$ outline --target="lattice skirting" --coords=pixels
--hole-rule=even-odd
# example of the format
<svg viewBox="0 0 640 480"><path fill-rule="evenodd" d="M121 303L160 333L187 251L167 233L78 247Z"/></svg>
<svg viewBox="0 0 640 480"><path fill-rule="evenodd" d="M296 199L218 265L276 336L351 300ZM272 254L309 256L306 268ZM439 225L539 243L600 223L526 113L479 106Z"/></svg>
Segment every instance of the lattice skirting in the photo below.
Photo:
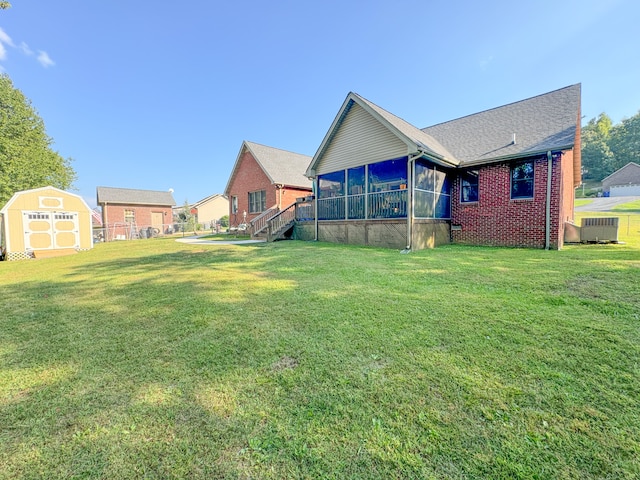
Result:
<svg viewBox="0 0 640 480"><path fill-rule="evenodd" d="M22 252L11 252L6 254L6 260L9 261L20 260L31 259L35 258L33 252L29 252L26 251Z"/></svg>

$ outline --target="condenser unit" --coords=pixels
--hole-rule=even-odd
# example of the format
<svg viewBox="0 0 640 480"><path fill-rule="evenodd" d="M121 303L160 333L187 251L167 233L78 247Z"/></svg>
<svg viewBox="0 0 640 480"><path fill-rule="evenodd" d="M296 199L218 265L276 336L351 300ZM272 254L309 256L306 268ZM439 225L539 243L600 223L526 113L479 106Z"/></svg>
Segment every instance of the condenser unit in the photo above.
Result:
<svg viewBox="0 0 640 480"><path fill-rule="evenodd" d="M619 217L596 217L594 218L583 218L581 223L580 238L582 242L618 242L618 229Z"/></svg>

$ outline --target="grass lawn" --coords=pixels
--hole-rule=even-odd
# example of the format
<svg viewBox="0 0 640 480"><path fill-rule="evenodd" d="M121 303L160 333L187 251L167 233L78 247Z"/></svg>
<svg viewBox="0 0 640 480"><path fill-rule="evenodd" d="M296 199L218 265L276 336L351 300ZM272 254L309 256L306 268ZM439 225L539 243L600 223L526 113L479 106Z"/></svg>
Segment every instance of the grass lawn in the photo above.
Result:
<svg viewBox="0 0 640 480"><path fill-rule="evenodd" d="M593 200L592 198L579 198L575 199L575 207L578 207L590 204L594 201Z"/></svg>
<svg viewBox="0 0 640 480"><path fill-rule="evenodd" d="M569 246L560 251L449 246L402 255L399 251L291 241L253 245L186 245L169 238L99 244L90 252L58 258L0 263L0 479L137 478L514 478L531 479L640 478L640 227L620 234L626 244Z"/></svg>
<svg viewBox="0 0 640 480"><path fill-rule="evenodd" d="M613 208L614 212L625 213L633 213L640 214L640 199L635 201L631 202L624 203L626 204L619 205Z"/></svg>

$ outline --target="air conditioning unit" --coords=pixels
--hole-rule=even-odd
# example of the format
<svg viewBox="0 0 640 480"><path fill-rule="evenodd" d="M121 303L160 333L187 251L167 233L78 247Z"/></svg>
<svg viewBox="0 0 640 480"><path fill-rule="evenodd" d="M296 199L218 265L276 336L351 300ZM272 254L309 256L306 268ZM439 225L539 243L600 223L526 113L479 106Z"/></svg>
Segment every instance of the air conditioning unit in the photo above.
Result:
<svg viewBox="0 0 640 480"><path fill-rule="evenodd" d="M595 218L583 218L581 223L580 236L581 242L618 242L618 229L619 217L597 217Z"/></svg>

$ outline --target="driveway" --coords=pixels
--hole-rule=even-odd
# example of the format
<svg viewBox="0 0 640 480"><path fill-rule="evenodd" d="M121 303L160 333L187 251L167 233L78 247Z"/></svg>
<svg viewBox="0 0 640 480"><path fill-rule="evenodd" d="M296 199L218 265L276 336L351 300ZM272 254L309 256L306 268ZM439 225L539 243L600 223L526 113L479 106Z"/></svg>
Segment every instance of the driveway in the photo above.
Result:
<svg viewBox="0 0 640 480"><path fill-rule="evenodd" d="M578 206L575 207L575 211L598 212L606 212L611 211L614 206L638 200L640 200L640 196L622 196L620 197L606 197L594 198L592 202L586 205Z"/></svg>

